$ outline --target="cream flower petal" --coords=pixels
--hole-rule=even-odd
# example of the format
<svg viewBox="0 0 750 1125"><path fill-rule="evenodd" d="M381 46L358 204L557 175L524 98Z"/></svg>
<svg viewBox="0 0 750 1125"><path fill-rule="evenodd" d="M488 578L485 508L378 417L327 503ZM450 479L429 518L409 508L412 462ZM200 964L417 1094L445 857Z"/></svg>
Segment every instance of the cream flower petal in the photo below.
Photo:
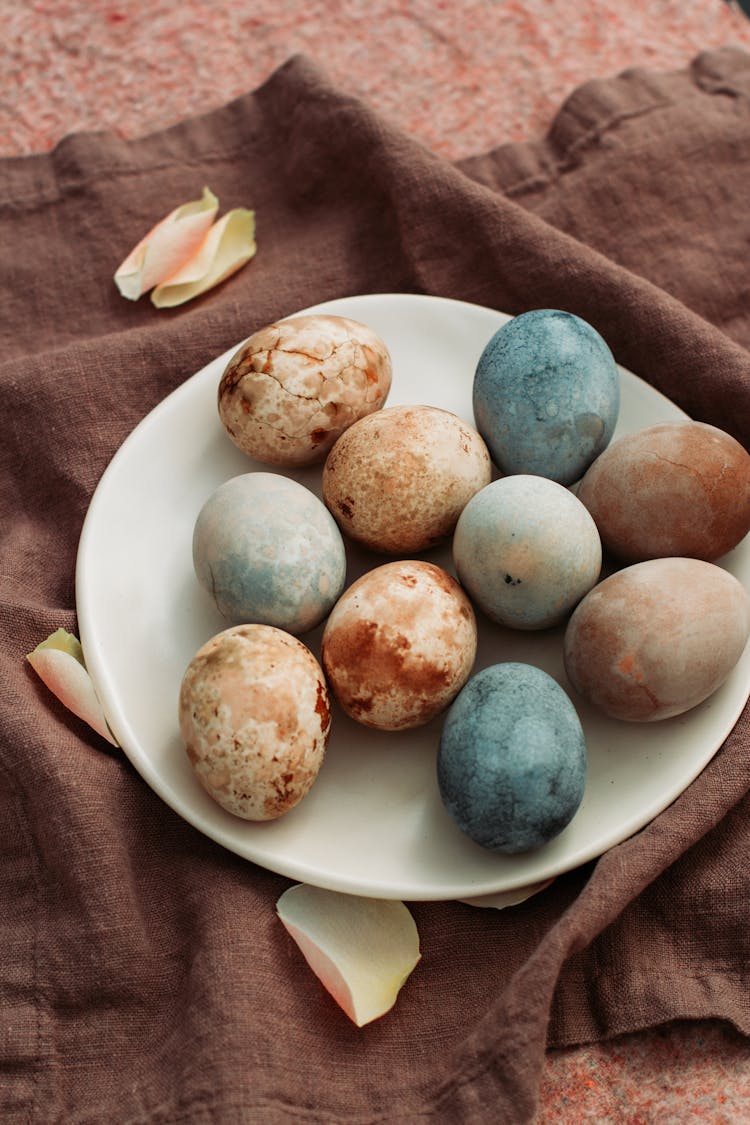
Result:
<svg viewBox="0 0 750 1125"><path fill-rule="evenodd" d="M419 938L413 918L404 904L398 901L367 898L335 892L299 883L283 893L277 903L277 915L300 949L309 966L333 998L359 1028L392 1009L400 989L420 959Z"/></svg>
<svg viewBox="0 0 750 1125"><path fill-rule="evenodd" d="M522 903L535 895L540 893L553 883L555 879L551 878L534 884L529 884L511 891L492 893L482 896L460 899L461 903L482 908L505 909Z"/></svg>
<svg viewBox="0 0 750 1125"><path fill-rule="evenodd" d="M71 712L86 722L113 745L118 745L107 724L105 716L90 677L84 665L82 648L77 638L63 629L59 629L27 655L30 664L48 688Z"/></svg>
<svg viewBox="0 0 750 1125"><path fill-rule="evenodd" d="M195 255L174 274L156 287L151 296L152 303L159 308L175 307L199 295L218 284L245 265L256 254L255 231L255 212L242 208L237 208L227 213L212 226Z"/></svg>
<svg viewBox="0 0 750 1125"><path fill-rule="evenodd" d="M114 280L122 296L134 300L178 271L183 264L194 255L203 242L218 212L218 198L205 186L201 199L180 205L152 228L149 232L132 250L115 272Z"/></svg>

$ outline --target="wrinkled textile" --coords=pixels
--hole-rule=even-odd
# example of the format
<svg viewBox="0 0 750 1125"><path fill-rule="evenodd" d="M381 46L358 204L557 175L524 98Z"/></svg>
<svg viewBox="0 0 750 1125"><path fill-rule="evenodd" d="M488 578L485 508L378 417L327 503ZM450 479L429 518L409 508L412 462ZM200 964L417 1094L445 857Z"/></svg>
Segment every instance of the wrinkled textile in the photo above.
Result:
<svg viewBox="0 0 750 1125"><path fill-rule="evenodd" d="M96 483L121 442L152 407L203 365L260 326L318 301L356 293L420 291L515 311L563 306L599 328L620 361L697 416L750 443L750 56L730 49L701 56L679 74L631 72L575 90L542 142L502 147L455 166L436 158L357 101L341 95L309 60L295 56L256 91L218 111L133 143L88 133L70 136L50 154L1 162L0 543L0 849L0 1117L7 1123L291 1122L531 1121L545 1047L581 1043L679 1018L718 1017L750 1035L750 725L746 713L708 767L676 802L640 833L522 905L501 913L457 903L412 903L424 955L389 1016L358 1031L324 992L277 921L273 904L289 881L234 856L187 825L152 793L126 759L58 705L24 661L24 654L58 625L76 630L74 580L78 536ZM121 299L110 279L123 255L156 219L206 184L226 208L251 205L257 212L259 252L251 264L217 289L172 314Z"/></svg>

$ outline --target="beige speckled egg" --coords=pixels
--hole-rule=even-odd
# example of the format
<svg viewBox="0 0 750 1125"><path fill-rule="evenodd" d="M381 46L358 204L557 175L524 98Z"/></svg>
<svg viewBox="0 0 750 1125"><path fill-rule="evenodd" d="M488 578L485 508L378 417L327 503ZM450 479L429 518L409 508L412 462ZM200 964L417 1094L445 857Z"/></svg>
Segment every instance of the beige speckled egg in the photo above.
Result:
<svg viewBox="0 0 750 1125"><path fill-rule="evenodd" d="M263 328L252 335L229 361L220 381L218 395L219 416L231 440L247 454L264 463L289 467L309 465L322 461L340 434L358 419L382 407L391 387L392 365L387 346L371 328L347 317L311 314L287 318Z"/></svg>
<svg viewBox="0 0 750 1125"><path fill-rule="evenodd" d="M372 550L389 554L412 554L434 546L453 532L459 515L469 500L491 480L491 464L488 449L477 431L450 412L426 405L392 406L360 420L339 438L326 459L323 472L323 500L347 536Z"/></svg>
<svg viewBox="0 0 750 1125"><path fill-rule="evenodd" d="M179 697L179 724L185 748L199 782L221 806L237 816L253 821L274 820L295 806L308 793L322 765L330 728L330 700L322 670L312 653L298 639L272 626L250 624L235 626L217 634L198 650L184 674Z"/></svg>
<svg viewBox="0 0 750 1125"><path fill-rule="evenodd" d="M736 546L750 530L750 454L730 434L708 424L688 420L661 423L626 435L609 446L588 469L580 484L577 495L592 514L605 547L614 556L630 563L665 556L689 556L712 562Z"/></svg>
<svg viewBox="0 0 750 1125"><path fill-rule="evenodd" d="M477 630L473 607L457 582L441 568L425 561L389 561L363 575L340 598L328 619L322 639L322 660L331 690L344 711L363 725L384 730L410 729L424 724L445 709L469 677L476 656Z"/></svg>
<svg viewBox="0 0 750 1125"><path fill-rule="evenodd" d="M642 722L660 720L685 712L709 697L726 679L742 655L750 633L750 600L742 584L731 574L715 564L690 558L663 558L636 563L611 575L592 589L577 606L568 622L564 639L564 665L575 690L612 718Z"/></svg>

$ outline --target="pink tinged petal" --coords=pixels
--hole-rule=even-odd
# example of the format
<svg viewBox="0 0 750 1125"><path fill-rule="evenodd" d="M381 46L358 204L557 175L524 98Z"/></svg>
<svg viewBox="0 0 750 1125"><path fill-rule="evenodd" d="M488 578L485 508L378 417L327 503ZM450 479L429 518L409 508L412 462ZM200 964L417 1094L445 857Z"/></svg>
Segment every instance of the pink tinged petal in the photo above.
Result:
<svg viewBox="0 0 750 1125"><path fill-rule="evenodd" d="M286 890L277 901L277 913L284 926L298 946L309 966L333 998L353 1022L360 1027L380 1017L393 1007L400 989L420 960L419 938L413 918L403 903L397 901L360 897L300 884Z"/></svg>
<svg viewBox="0 0 750 1125"><path fill-rule="evenodd" d="M114 280L122 296L134 300L178 271L199 249L212 225L218 210L218 200L209 189L204 187L201 199L180 205L152 228L149 232L132 250L115 272Z"/></svg>
<svg viewBox="0 0 750 1125"><path fill-rule="evenodd" d="M193 257L184 263L178 271L155 288L151 296L152 303L158 308L166 308L181 305L220 283L247 263L256 254L255 229L255 212L242 208L238 208L229 212L213 225Z"/></svg>
<svg viewBox="0 0 750 1125"><path fill-rule="evenodd" d="M92 682L83 662L83 654L79 640L60 628L26 656L37 674L53 694L62 702L65 707L86 723L113 745L118 745L109 728Z"/></svg>

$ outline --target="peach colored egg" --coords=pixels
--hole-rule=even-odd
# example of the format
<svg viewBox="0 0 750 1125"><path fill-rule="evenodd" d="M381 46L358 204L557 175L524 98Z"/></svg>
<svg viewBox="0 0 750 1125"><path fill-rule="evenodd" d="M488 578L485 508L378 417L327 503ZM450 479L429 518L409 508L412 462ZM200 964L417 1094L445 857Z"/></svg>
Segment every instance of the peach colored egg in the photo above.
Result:
<svg viewBox="0 0 750 1125"><path fill-rule="evenodd" d="M688 420L663 423L626 435L609 446L590 467L579 485L578 496L593 516L606 549L617 558L631 562L666 556L689 556L712 562L736 546L750 530L750 455L732 436L708 424Z"/></svg>
<svg viewBox="0 0 750 1125"><path fill-rule="evenodd" d="M654 721L680 714L704 701L724 682L743 653L750 631L750 600L741 582L716 564L689 558L660 558L631 565L602 581L581 601L568 622L564 639L564 662L570 681L579 693L612 718L634 721Z"/></svg>
<svg viewBox="0 0 750 1125"><path fill-rule="evenodd" d="M329 695L322 670L312 653L296 638L272 626L250 624L231 627L213 637L197 651L184 674L179 697L179 724L186 751L199 782L220 805L237 816L253 821L274 820L295 806L308 792L322 767L330 729Z"/></svg>
<svg viewBox="0 0 750 1125"><path fill-rule="evenodd" d="M322 461L340 434L358 419L381 408L389 393L392 376L391 358L385 343L371 328L347 317L309 314L281 320L254 333L229 361L220 381L218 395L219 416L230 438L243 452L264 463L285 466L304 466Z"/></svg>
<svg viewBox="0 0 750 1125"><path fill-rule="evenodd" d="M408 729L423 725L447 707L468 678L475 660L477 641L476 621L471 604L457 582L441 568L423 561L408 560L386 563L366 573L343 594L327 620L322 642L322 661L332 692L344 711L365 726L386 730Z"/></svg>
<svg viewBox="0 0 750 1125"><path fill-rule="evenodd" d="M323 499L346 535L370 549L389 554L412 554L433 546L451 534L466 503L491 480L491 464L488 449L477 431L451 412L427 405L389 407L358 421L339 438L326 459L323 472Z"/></svg>

